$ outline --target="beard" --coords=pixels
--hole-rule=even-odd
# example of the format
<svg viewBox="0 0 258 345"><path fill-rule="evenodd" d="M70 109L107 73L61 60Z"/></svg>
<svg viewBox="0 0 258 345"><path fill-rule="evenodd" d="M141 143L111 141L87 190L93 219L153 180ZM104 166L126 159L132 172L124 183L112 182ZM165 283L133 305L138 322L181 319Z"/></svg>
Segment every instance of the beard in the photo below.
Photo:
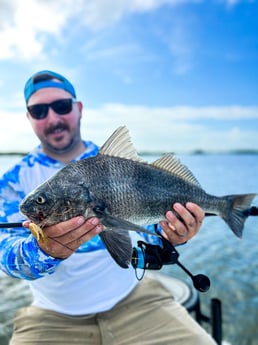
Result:
<svg viewBox="0 0 258 345"><path fill-rule="evenodd" d="M81 140L80 129L80 122L77 126L76 132L73 134L71 131L71 129L67 124L63 123L59 123L57 124L49 127L45 129L44 134L44 140L41 140L42 145L46 150L55 154L60 154L60 155L68 153L72 151ZM70 134L70 139L65 141L63 145L60 144L63 140L66 133ZM49 135L56 135L56 137L52 140L51 141L47 140L47 139ZM60 136L58 136L58 133L60 133Z"/></svg>

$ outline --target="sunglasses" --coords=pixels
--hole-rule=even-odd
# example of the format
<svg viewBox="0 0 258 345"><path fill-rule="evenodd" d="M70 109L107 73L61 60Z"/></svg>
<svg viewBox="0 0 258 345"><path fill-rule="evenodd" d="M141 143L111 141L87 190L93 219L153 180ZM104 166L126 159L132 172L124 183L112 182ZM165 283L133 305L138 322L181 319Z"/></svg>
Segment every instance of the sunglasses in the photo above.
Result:
<svg viewBox="0 0 258 345"><path fill-rule="evenodd" d="M27 109L30 114L32 118L39 120L47 118L49 107L57 114L59 115L63 115L67 114L71 112L73 103L75 103L76 102L72 99L60 99L50 103L34 104L36 105L27 106Z"/></svg>

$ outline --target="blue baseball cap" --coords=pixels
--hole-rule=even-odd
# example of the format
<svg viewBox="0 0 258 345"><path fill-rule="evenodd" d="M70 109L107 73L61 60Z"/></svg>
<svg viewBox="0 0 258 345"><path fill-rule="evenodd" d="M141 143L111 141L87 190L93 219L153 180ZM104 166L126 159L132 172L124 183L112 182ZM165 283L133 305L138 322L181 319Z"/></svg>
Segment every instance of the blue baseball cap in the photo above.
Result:
<svg viewBox="0 0 258 345"><path fill-rule="evenodd" d="M53 87L62 89L68 92L76 99L76 95L75 90L73 86L66 78L59 74L48 70L44 70L34 74L33 76L29 78L25 85L24 90L24 95L26 103L27 104L32 94L39 90L43 88L46 88Z"/></svg>

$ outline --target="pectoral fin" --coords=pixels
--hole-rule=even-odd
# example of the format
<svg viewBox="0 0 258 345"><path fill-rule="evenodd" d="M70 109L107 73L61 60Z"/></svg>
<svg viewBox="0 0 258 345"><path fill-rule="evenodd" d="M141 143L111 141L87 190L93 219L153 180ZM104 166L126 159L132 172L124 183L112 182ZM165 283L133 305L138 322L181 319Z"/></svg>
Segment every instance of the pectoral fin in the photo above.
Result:
<svg viewBox="0 0 258 345"><path fill-rule="evenodd" d="M106 247L108 251L117 264L123 268L128 268L132 258L132 244L131 239L129 235L129 231L144 232L148 234L160 237L161 236L153 232L147 230L142 227L132 223L128 221L115 216L111 215L103 203L98 203L100 204L91 205L92 207L88 209L85 214L87 217L91 216L95 216L99 218L101 223L104 227L104 231L99 234Z"/></svg>
<svg viewBox="0 0 258 345"><path fill-rule="evenodd" d="M153 236L161 237L157 233L149 231L142 227L138 225L118 217L112 215L108 212L107 208L100 207L96 205L93 209L95 216L99 218L101 222L102 225L106 228L110 230L119 230L126 231L124 230L130 231L143 232Z"/></svg>
<svg viewBox="0 0 258 345"><path fill-rule="evenodd" d="M99 234L106 247L108 251L112 257L120 267L124 268L128 268L131 262L132 256L132 243L128 231L120 230L110 231L112 230L105 230Z"/></svg>

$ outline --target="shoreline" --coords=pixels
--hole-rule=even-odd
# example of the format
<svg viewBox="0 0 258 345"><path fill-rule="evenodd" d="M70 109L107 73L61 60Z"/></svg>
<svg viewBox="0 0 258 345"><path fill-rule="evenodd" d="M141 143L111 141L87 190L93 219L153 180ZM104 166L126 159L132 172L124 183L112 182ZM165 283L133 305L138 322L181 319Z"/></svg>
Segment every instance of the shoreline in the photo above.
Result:
<svg viewBox="0 0 258 345"><path fill-rule="evenodd" d="M217 155L219 154L224 155L233 154L240 155L238 154L245 155L256 155L258 154L258 150L250 150L238 149L240 150L224 151L211 151L197 150L186 152L177 152L157 151L140 151L137 153L141 156L161 156L168 153L172 153L176 155ZM4 152L0 152L0 156L24 156L28 154L28 152L22 152L14 151L6 152L8 151Z"/></svg>

